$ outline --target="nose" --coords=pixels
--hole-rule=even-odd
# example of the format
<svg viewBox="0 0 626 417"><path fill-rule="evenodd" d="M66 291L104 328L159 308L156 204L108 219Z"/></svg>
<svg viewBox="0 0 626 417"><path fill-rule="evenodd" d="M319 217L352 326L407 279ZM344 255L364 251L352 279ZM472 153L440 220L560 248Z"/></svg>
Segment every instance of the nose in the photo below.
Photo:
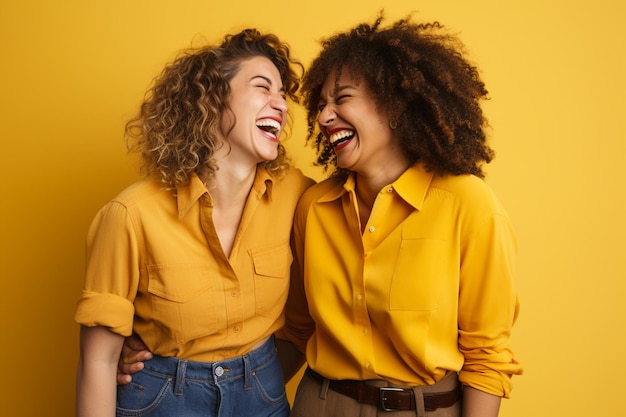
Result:
<svg viewBox="0 0 626 417"><path fill-rule="evenodd" d="M323 126L327 126L328 125L334 121L336 116L334 108L332 104L331 103L327 103L322 109L319 114L318 117L318 123Z"/></svg>
<svg viewBox="0 0 626 417"><path fill-rule="evenodd" d="M287 103L285 98L283 94L274 94L270 103L271 107L278 110L282 113L286 113L288 109Z"/></svg>

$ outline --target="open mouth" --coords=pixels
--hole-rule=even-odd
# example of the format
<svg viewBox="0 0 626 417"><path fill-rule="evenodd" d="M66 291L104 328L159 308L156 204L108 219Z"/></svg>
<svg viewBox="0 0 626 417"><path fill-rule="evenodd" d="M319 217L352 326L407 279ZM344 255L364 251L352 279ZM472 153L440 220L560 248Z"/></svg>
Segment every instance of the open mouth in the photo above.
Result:
<svg viewBox="0 0 626 417"><path fill-rule="evenodd" d="M355 132L352 130L342 130L332 134L329 139L331 144L335 149L340 148L344 144L351 140L355 136Z"/></svg>
<svg viewBox="0 0 626 417"><path fill-rule="evenodd" d="M278 121L271 119L261 119L256 122L256 126L260 129L270 134L274 138L278 138L281 129L281 125Z"/></svg>

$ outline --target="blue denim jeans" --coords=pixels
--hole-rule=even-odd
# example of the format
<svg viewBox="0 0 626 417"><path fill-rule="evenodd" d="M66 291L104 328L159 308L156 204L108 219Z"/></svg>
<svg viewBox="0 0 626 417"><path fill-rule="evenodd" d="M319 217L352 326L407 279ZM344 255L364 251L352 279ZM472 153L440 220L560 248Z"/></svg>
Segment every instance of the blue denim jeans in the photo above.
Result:
<svg viewBox="0 0 626 417"><path fill-rule="evenodd" d="M273 337L267 343L245 355L236 358L210 363L190 361L176 358L155 356L152 360L146 361L144 370L134 374L132 382L124 386L118 386L117 397L117 417L136 416L163 417L287 417L289 413L289 406L285 391L281 368L277 357Z"/></svg>

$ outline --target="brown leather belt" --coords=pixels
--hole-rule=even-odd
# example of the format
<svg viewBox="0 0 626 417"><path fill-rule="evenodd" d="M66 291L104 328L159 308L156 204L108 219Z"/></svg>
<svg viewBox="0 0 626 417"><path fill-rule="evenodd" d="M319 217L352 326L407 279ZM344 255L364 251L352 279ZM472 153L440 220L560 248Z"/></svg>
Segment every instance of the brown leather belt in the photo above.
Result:
<svg viewBox="0 0 626 417"><path fill-rule="evenodd" d="M359 402L376 406L385 411L415 410L416 404L413 390L409 388L383 387L377 387L369 384L363 381L347 380L329 380L329 388L334 391L354 399ZM439 408L445 408L454 405L461 397L461 387L459 383L456 389L446 392L423 393L425 411L433 411ZM325 378L308 367L306 373L320 383L324 382Z"/></svg>

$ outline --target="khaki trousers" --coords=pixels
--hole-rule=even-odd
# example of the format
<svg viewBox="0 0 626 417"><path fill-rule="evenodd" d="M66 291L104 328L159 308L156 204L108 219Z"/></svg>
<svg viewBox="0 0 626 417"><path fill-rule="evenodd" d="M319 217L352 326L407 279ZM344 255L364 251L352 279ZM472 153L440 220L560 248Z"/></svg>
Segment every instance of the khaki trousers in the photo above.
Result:
<svg viewBox="0 0 626 417"><path fill-rule="evenodd" d="M433 411L424 410L423 393L434 392L444 392L452 390L459 384L457 374L450 375L434 385L413 387L416 400L416 410L402 411L384 411L373 405L359 403L354 399L336 392L329 389L327 380L321 383L305 373L297 389L294 403L290 417L461 417L461 400L451 407L439 408ZM397 386L384 381L368 381L375 386Z"/></svg>

